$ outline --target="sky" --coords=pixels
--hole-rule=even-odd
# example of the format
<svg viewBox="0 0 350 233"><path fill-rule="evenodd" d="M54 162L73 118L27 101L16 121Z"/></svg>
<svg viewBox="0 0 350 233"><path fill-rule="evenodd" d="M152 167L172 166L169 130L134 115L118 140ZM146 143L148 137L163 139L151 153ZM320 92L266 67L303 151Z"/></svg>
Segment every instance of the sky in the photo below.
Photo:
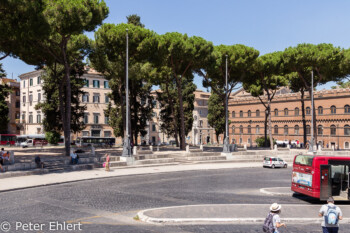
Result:
<svg viewBox="0 0 350 233"><path fill-rule="evenodd" d="M126 16L133 14L139 15L145 27L159 34L163 34L167 32L175 32L186 33L190 36L200 36L216 45L223 44L227 45L242 44L258 49L261 55L272 52L281 51L290 46L295 46L300 43L329 43L346 49L350 47L350 1L346 0L221 0L178 0L174 1L168 0L105 0L110 12L108 17L104 22L117 24L126 22ZM16 78L21 74L35 70L34 66L30 66L17 59L5 58L2 62L8 78ZM196 77L194 81L198 88L203 90L201 77ZM317 89L328 89L335 83L329 83ZM88 37L93 37L93 33L88 33Z"/></svg>

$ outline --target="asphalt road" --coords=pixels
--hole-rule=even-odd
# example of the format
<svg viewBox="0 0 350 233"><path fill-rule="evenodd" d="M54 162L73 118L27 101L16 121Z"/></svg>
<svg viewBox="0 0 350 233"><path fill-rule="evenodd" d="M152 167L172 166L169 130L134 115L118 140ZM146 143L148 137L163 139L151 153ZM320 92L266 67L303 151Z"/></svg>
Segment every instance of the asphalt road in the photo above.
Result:
<svg viewBox="0 0 350 233"><path fill-rule="evenodd" d="M291 177L291 169L241 168L233 169L181 172L162 174L143 175L111 178L86 181L0 193L0 233L2 228L1 222L6 221L10 224L10 232L209 232L261 232L261 224L240 225L224 224L178 225L157 225L147 224L133 219L139 210L170 206L208 204L230 204L237 203L264 204L276 202L283 204L291 203L320 205L323 203L299 196L294 197L282 196L268 196L260 193L258 189L269 187L289 187ZM295 224L280 232L321 232L321 227L317 224L299 225ZM350 226L342 226L340 232L350 232ZM30 223L33 230L36 225L38 230L30 231ZM68 230L67 227L75 227L75 231ZM62 225L66 221L66 226Z"/></svg>

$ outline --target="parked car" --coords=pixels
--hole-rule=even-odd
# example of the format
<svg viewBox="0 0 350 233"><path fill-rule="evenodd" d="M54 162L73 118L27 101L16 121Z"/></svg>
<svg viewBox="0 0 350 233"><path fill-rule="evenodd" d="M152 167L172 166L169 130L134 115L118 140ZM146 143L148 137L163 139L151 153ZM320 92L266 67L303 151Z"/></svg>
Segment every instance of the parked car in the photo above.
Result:
<svg viewBox="0 0 350 233"><path fill-rule="evenodd" d="M277 168L278 167L283 168L287 168L288 165L287 162L286 162L280 158L276 157L265 157L263 163L263 167Z"/></svg>

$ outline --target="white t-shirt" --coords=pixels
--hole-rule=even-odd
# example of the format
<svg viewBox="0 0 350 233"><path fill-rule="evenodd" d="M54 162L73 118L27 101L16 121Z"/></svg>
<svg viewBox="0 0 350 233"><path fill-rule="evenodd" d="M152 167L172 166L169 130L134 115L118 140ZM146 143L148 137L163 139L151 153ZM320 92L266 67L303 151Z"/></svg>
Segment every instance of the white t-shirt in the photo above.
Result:
<svg viewBox="0 0 350 233"><path fill-rule="evenodd" d="M278 214L274 214L273 219L273 224L275 231L275 233L279 233L277 226L277 224L275 223L279 222L277 223L281 223L280 216Z"/></svg>
<svg viewBox="0 0 350 233"><path fill-rule="evenodd" d="M72 154L70 155L72 159L76 159L77 158L77 154L73 152L74 153L70 153Z"/></svg>
<svg viewBox="0 0 350 233"><path fill-rule="evenodd" d="M323 219L321 226L324 227L339 227L339 219L338 222L336 225L330 225L325 223L325 217L324 217L327 213L328 209L328 206L333 207L331 206L336 206L332 203L328 203L330 204L326 204L322 206L319 212L320 213L323 215ZM335 211L336 211L338 215L339 216L337 217L342 216L342 212L340 208L337 205Z"/></svg>

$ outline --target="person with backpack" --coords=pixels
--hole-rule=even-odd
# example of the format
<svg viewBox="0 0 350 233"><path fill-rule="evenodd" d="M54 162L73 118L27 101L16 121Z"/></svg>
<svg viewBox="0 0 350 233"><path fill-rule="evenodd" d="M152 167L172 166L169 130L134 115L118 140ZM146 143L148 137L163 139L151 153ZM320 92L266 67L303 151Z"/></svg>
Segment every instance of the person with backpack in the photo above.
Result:
<svg viewBox="0 0 350 233"><path fill-rule="evenodd" d="M263 229L264 232L273 233L279 233L278 228L282 227L282 226L286 227L286 224L281 222L279 214L281 213L281 205L277 204L278 203L273 203L270 207L270 211L264 222Z"/></svg>
<svg viewBox="0 0 350 233"><path fill-rule="evenodd" d="M319 212L319 216L324 218L321 225L323 230L323 233L338 233L339 227L339 223L338 221L343 219L342 212L340 208L338 206L334 205L334 200L332 196L330 196L327 200L327 204L323 205L320 210Z"/></svg>

